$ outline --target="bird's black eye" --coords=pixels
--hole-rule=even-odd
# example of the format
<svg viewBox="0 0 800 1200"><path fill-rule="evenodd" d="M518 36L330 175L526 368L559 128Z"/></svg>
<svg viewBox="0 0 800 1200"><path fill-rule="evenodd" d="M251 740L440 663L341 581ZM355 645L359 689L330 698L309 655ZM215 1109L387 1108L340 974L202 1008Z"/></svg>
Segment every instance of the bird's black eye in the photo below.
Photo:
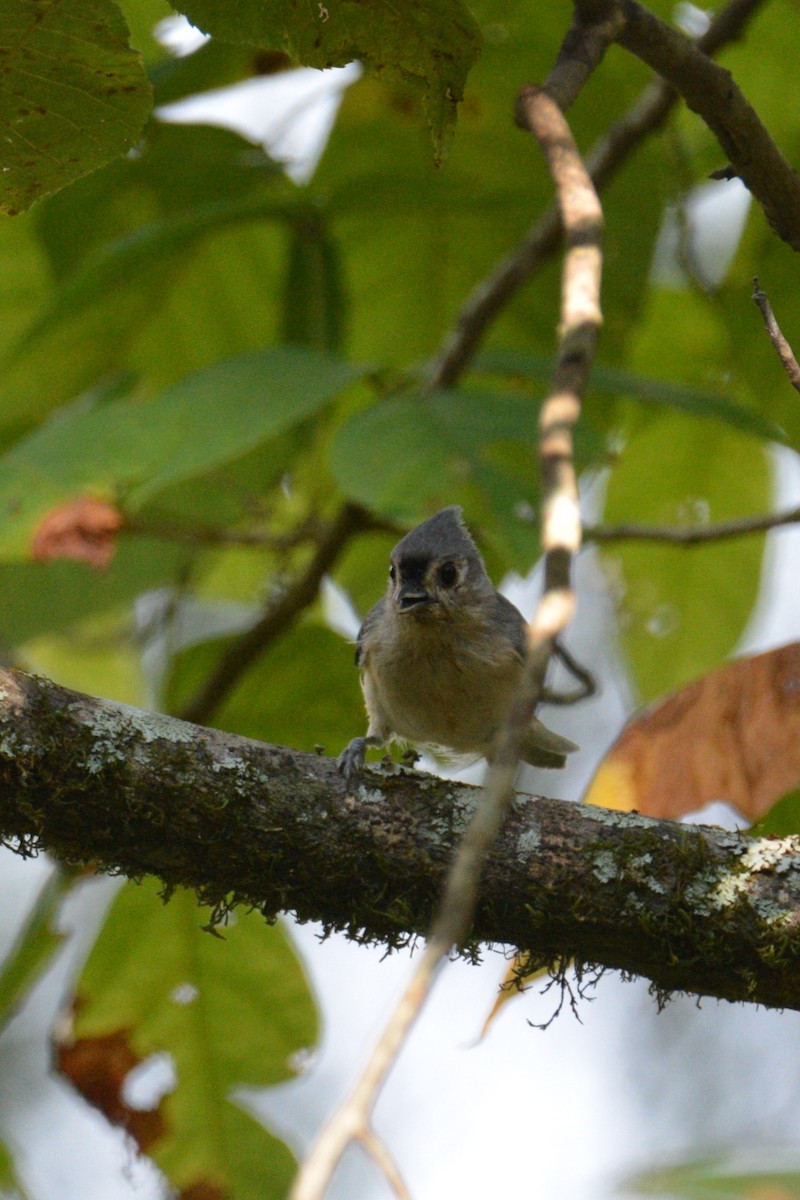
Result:
<svg viewBox="0 0 800 1200"><path fill-rule="evenodd" d="M394 564L391 564L389 570L389 576L391 581L394 582L396 578L396 572Z"/></svg>
<svg viewBox="0 0 800 1200"><path fill-rule="evenodd" d="M458 579L458 571L454 563L449 562L442 564L438 571L439 581L442 587L446 588L450 588L454 586Z"/></svg>

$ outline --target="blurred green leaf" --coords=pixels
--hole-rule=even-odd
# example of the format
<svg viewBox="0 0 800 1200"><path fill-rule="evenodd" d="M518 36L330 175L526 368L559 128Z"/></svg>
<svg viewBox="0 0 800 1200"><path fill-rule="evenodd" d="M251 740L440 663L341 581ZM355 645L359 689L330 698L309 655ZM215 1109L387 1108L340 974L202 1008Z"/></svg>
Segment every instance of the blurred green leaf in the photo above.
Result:
<svg viewBox="0 0 800 1200"><path fill-rule="evenodd" d="M718 665L734 650L758 597L764 540L762 535L688 548L624 541L603 551L604 563L619 601L622 643L642 699L646 701L667 693ZM666 414L631 436L609 479L604 521L684 525L729 519L767 511L770 502L771 484L768 462L761 445L718 424L693 422L676 414Z"/></svg>
<svg viewBox="0 0 800 1200"><path fill-rule="evenodd" d="M281 926L269 926L259 913L237 911L219 939L204 930L211 916L191 892L180 888L165 905L159 898L154 881L126 885L115 901L75 988L72 1037L94 1069L121 1088L126 1074L116 1079L115 1049L125 1062L144 1061L156 1053L169 1053L177 1076L176 1085L157 1105L157 1135L147 1149L174 1187L187 1195L194 1189L248 1200L283 1199L294 1166L290 1151L252 1118L230 1094L238 1087L271 1087L295 1075L292 1057L313 1044L318 1034L317 1016L304 974Z"/></svg>
<svg viewBox="0 0 800 1200"><path fill-rule="evenodd" d="M30 299L14 290L0 316L18 336L0 344L6 349L0 381L0 423L34 419L94 385L99 377L128 367L143 376L150 392L217 359L265 345L277 332L285 221L308 203L264 153L228 131L150 123L137 155L110 165L43 202L24 223L28 244L38 251L42 277ZM12 280L16 271L16 244L7 247Z"/></svg>
<svg viewBox="0 0 800 1200"><path fill-rule="evenodd" d="M358 368L309 349L280 347L225 361L181 381L153 400L126 399L102 405L78 405L52 418L2 457L3 480L0 487L0 555L25 555L32 532L42 516L65 499L84 492L101 497L124 493L127 507L134 511L161 490L248 452L318 411L363 372Z"/></svg>
<svg viewBox="0 0 800 1200"><path fill-rule="evenodd" d="M757 822L752 826L750 832L755 836L772 836L783 837L800 834L800 787L783 797Z"/></svg>
<svg viewBox="0 0 800 1200"><path fill-rule="evenodd" d="M465 80L481 46L480 30L469 8L460 0L411 0L400 8L379 0L366 0L356 5L334 0L314 8L298 4L295 0L278 0L267 8L258 0L243 0L234 8L219 0L189 0L185 13L194 24L224 41L251 43L286 52L303 65L317 67L343 66L356 59L387 78L412 81L422 89L437 152L441 156L455 124L457 103L462 99Z"/></svg>
<svg viewBox="0 0 800 1200"><path fill-rule="evenodd" d="M317 218L310 217L293 225L290 243L284 294L283 340L290 344L312 346L321 350L336 351L342 348L345 321L346 293L343 284L338 246L323 222Z"/></svg>
<svg viewBox="0 0 800 1200"><path fill-rule="evenodd" d="M4 1143L0 1141L0 1187L9 1192L15 1197L22 1197L22 1200L36 1200L24 1185L17 1174L13 1155L11 1151Z"/></svg>
<svg viewBox="0 0 800 1200"><path fill-rule="evenodd" d="M188 557L186 547L153 540L127 537L122 539L119 549L109 569L102 573L90 570L83 564L66 561L43 563L0 562L0 590L4 598L0 611L0 645L12 648L42 635L64 631L97 613L129 604L142 592L171 584L180 576Z"/></svg>
<svg viewBox="0 0 800 1200"><path fill-rule="evenodd" d="M518 242L555 198L543 157L510 117L520 81L545 77L564 34L564 12L557 6L540 6L533 22L524 0L485 0L473 6L484 33L484 48L470 78L459 116L459 130L443 171L433 171L411 95L402 83L382 85L368 77L347 89L332 137L310 188L325 201L335 225L350 291L350 353L403 366L436 353L470 292ZM647 287L649 262L660 219L667 166L655 148L644 146L637 161L648 178L648 188L611 189L608 198L606 262L613 284L604 293L604 353L624 344ZM534 352L553 353L558 321L558 264L555 258L530 287L522 288L499 314L487 337L492 345L521 345ZM611 54L605 59L601 99L591 85L570 112L579 143L585 146L632 99L647 73Z"/></svg>
<svg viewBox="0 0 800 1200"><path fill-rule="evenodd" d="M25 210L39 198L62 187L133 147L152 106L152 95L139 56L128 46L128 29L118 7L110 0L72 0L68 7L54 0L0 0L0 59L5 63L0 100L0 122L4 130L3 172L0 176L0 211L13 215Z"/></svg>
<svg viewBox="0 0 800 1200"><path fill-rule="evenodd" d="M786 438L782 428L755 409L745 407L727 398L724 394L640 375L627 370L594 363L591 372L589 390L603 395L626 396L641 402L675 409L688 414L720 421L730 427L767 440L782 441ZM497 349L481 355L474 365L477 372L515 377L522 381L533 380L550 381L556 360L543 356L533 356L515 349Z"/></svg>
<svg viewBox="0 0 800 1200"><path fill-rule="evenodd" d="M405 395L379 403L349 419L335 437L330 451L331 468L338 484L348 496L395 519L414 522L463 494L466 485L479 483L491 469L487 451L494 443L521 442L533 447L537 439L536 410L527 398L506 393L473 392L455 389L446 393ZM535 486L532 478L515 499L530 503ZM504 515L507 520L513 513L510 503Z"/></svg>
<svg viewBox="0 0 800 1200"><path fill-rule="evenodd" d="M365 726L364 707L354 662L354 649L341 636L312 621L306 621L286 634L255 661L237 687L215 713L213 723L218 727L263 741L310 751L319 743L330 753L336 753ZM180 711L204 682L232 641L228 638L204 642L180 652L175 659L163 704L170 711ZM382 591L383 576L376 581L378 592Z"/></svg>
<svg viewBox="0 0 800 1200"><path fill-rule="evenodd" d="M57 866L51 871L40 890L19 931L10 950L0 965L0 1030L16 1015L27 995L63 941L64 935L56 930L55 921L64 898L74 881L73 873Z"/></svg>
<svg viewBox="0 0 800 1200"><path fill-rule="evenodd" d="M463 502L471 518L514 565L527 569L538 551L538 525L532 517L538 502L538 472L535 455L538 436L538 406L529 397L506 391L454 389L438 393L408 393L382 401L351 416L335 434L330 449L330 468L338 485L346 495L398 522L411 525L447 504ZM605 448L582 429L577 434L577 456L582 467Z"/></svg>
<svg viewBox="0 0 800 1200"><path fill-rule="evenodd" d="M731 1169L719 1160L708 1159L639 1173L623 1185L622 1194L633 1196L655 1196L662 1200L774 1200L794 1200L800 1193L800 1171L777 1171L765 1166L763 1170L741 1171Z"/></svg>
<svg viewBox="0 0 800 1200"><path fill-rule="evenodd" d="M155 66L171 56L167 49L156 37L158 24L166 18L174 20L174 14L168 0L116 0L128 24L131 44L142 56L148 70L152 70Z"/></svg>

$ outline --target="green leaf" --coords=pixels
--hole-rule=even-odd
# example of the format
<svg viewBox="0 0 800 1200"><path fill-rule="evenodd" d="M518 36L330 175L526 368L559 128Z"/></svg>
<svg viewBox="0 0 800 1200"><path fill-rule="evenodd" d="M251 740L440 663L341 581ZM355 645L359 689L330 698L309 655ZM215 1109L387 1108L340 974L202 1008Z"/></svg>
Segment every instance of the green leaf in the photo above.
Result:
<svg viewBox="0 0 800 1200"><path fill-rule="evenodd" d="M29 1191L23 1184L17 1174L13 1154L7 1145L0 1141L0 1188L12 1193L15 1198L19 1196L26 1200L34 1200Z"/></svg>
<svg viewBox="0 0 800 1200"><path fill-rule="evenodd" d="M462 99L465 81L482 45L479 28L469 8L460 0L410 0L399 7L384 0L328 0L326 4L304 5L295 0L276 0L268 6L257 0L241 0L235 7L222 0L192 0L182 6L191 22L224 41L254 44L285 51L300 63L313 67L343 66L356 59L388 79L410 80L422 89L438 158L442 155L455 124L457 103Z"/></svg>
<svg viewBox="0 0 800 1200"><path fill-rule="evenodd" d="M438 350L470 293L520 240L554 198L552 183L539 150L511 120L514 96L521 81L546 77L564 34L564 11L557 5L539 6L533 22L525 0L483 0L474 7L485 37L484 49L470 76L459 118L459 129L444 171L432 171L409 88L399 83L384 86L369 77L347 88L331 140L309 189L327 205L338 238L350 293L350 354L406 367L416 359L425 359ZM630 336L630 317L640 304L662 208L660 185L667 172L657 147L642 146L637 162L648 177L648 188L612 190L608 203L606 262L616 285L604 294L604 354ZM558 318L558 262L554 262L500 312L487 337L494 343L552 352ZM636 68L619 56L605 57L601 103L581 100L570 113L580 145L587 145L630 100L638 84Z"/></svg>
<svg viewBox="0 0 800 1200"><path fill-rule="evenodd" d="M170 51L156 38L156 27L161 21L174 15L168 0L116 0L128 24L131 44L142 56L146 66L150 70L172 57Z"/></svg>
<svg viewBox="0 0 800 1200"><path fill-rule="evenodd" d="M410 393L381 402L352 416L337 433L330 448L330 470L342 491L365 506L401 523L414 524L446 504L463 503L474 521L495 544L506 561L527 570L538 551L538 524L530 518L538 500L538 472L535 455L538 436L538 405L527 396L501 391L453 389L440 393ZM602 444L593 441L580 429L576 454L582 465L602 451Z"/></svg>
<svg viewBox="0 0 800 1200"><path fill-rule="evenodd" d="M373 509L400 520L415 521L463 493L466 484L480 483L482 467L489 470L488 450L496 443L513 442L534 446L537 438L536 408L528 399L508 393L471 392L457 389L442 394L409 394L377 404L349 419L334 438L330 453L331 467L337 483L347 495ZM515 499L530 502L533 483ZM511 516L510 508L503 516Z"/></svg>
<svg viewBox="0 0 800 1200"><path fill-rule="evenodd" d="M128 47L128 27L113 0L72 0L68 5L55 0L0 0L0 59L4 63L0 105L0 122L4 130L3 172L0 176L0 211L11 214L23 211L36 201L129 150L134 145L153 103L140 57Z"/></svg>
<svg viewBox="0 0 800 1200"><path fill-rule="evenodd" d="M718 665L734 650L758 597L764 538L760 535L690 548L622 541L602 554L620 603L621 641L643 700L667 693ZM604 521L683 525L731 519L765 511L770 503L770 471L761 445L720 425L693 422L676 414L666 414L631 437L609 480Z"/></svg>
<svg viewBox="0 0 800 1200"><path fill-rule="evenodd" d="M47 292L41 285L31 297L9 285L28 246L0 245L7 302L1 310L0 344L5 354L0 375L0 424L33 419L81 393L106 374L128 368L143 376L150 394L184 374L276 339L287 219L308 207L308 200L262 152L228 131L150 123L137 155L112 164L42 202L32 213L5 227L24 226L52 274ZM17 334L16 342L6 341L7 328Z"/></svg>
<svg viewBox="0 0 800 1200"><path fill-rule="evenodd" d="M84 564L60 560L46 563L13 562L0 563L0 593L4 596L0 614L0 642L11 649L45 634L65 631L96 613L118 608L143 592L172 584L178 580L185 569L188 556L186 547L149 539L123 538L110 568L102 573L87 570Z"/></svg>
<svg viewBox="0 0 800 1200"><path fill-rule="evenodd" d="M717 420L743 432L768 440L785 441L785 431L757 410L737 403L721 393L648 377L627 370L596 363L592 368L588 391L613 396L626 396L638 401L672 409L692 415ZM475 365L477 371L526 379L547 380L552 378L555 362L553 358L529 355L523 351L501 349L488 352L480 357Z"/></svg>
<svg viewBox="0 0 800 1200"><path fill-rule="evenodd" d="M235 1088L272 1086L293 1077L292 1056L314 1043L318 1033L317 1016L304 974L281 926L269 926L259 913L238 911L220 939L203 930L210 915L189 891L179 889L165 905L158 898L155 882L126 885L114 904L78 982L74 1002L74 1039L102 1065L105 1045L123 1048L130 1062L164 1051L172 1057L178 1084L157 1106L157 1133L147 1150L180 1194L219 1194L243 1200L283 1200L294 1167L290 1152L230 1098Z"/></svg>
<svg viewBox="0 0 800 1200"><path fill-rule="evenodd" d="M355 666L353 648L341 636L309 620L282 637L254 662L242 680L214 715L214 725L255 739L311 751L319 743L330 753L336 753L365 727L364 707ZM164 705L171 711L179 711L208 677L233 639L229 638L203 642L176 655ZM376 583L380 591L383 571Z"/></svg>
<svg viewBox="0 0 800 1200"><path fill-rule="evenodd" d="M55 929L55 921L64 898L74 880L72 873L56 866L49 875L39 892L10 950L0 966L0 1029L4 1028L16 1013L57 949L61 946L64 936Z"/></svg>
<svg viewBox="0 0 800 1200"><path fill-rule="evenodd" d="M364 371L309 349L280 347L228 360L188 377L152 400L129 399L87 407L80 404L56 416L0 458L0 513L0 555L20 555L26 551L32 531L43 515L65 498L83 492L106 497L124 492L128 508L135 510L161 490L242 455L316 413Z"/></svg>
<svg viewBox="0 0 800 1200"><path fill-rule="evenodd" d="M783 837L800 834L800 789L796 789L780 799L772 807L761 819L752 826L750 832L755 836L772 836Z"/></svg>
<svg viewBox="0 0 800 1200"><path fill-rule="evenodd" d="M653 1196L661 1200L764 1200L789 1200L800 1193L800 1172L768 1169L747 1171L733 1170L718 1159L705 1159L651 1170L636 1175L623 1185L622 1194L638 1197Z"/></svg>
<svg viewBox="0 0 800 1200"><path fill-rule="evenodd" d="M294 224L290 243L285 285L282 338L289 344L312 346L332 352L342 348L346 299L337 244L321 219L310 217Z"/></svg>

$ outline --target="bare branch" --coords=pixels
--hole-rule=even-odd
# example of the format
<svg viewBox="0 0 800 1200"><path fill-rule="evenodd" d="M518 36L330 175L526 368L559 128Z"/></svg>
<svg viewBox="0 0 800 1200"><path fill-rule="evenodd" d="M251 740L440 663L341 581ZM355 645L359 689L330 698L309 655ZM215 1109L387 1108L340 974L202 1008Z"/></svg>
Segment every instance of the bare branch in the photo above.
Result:
<svg viewBox="0 0 800 1200"><path fill-rule="evenodd" d="M600 13L583 13L576 9L571 27L564 39L555 63L542 87L558 105L562 112L567 110L575 100L590 76L601 62L609 46L615 41L624 23L624 17L615 9L606 12L606 5L602 4Z"/></svg>
<svg viewBox="0 0 800 1200"><path fill-rule="evenodd" d="M753 299L761 311L764 323L773 345L786 371L792 386L800 392L800 368L790 345L780 329L767 296L760 288L757 276L753 281L754 286Z"/></svg>
<svg viewBox="0 0 800 1200"><path fill-rule="evenodd" d="M800 507L777 513L699 526L665 526L631 523L589 526L584 527L583 535L585 540L600 543L610 543L629 540L648 541L686 547L754 534L800 522Z"/></svg>
<svg viewBox="0 0 800 1200"><path fill-rule="evenodd" d="M428 387L433 390L453 387L472 359L491 324L520 288L559 248L562 231L559 210L554 205L533 227L522 242L498 263L489 275L476 286L460 312L453 330L448 334L430 370ZM646 88L625 116L613 125L607 134L598 140L586 157L586 167L597 190L601 191L644 140L663 125L676 103L678 93L668 84L659 80ZM765 0L731 0L714 19L697 44L708 56L717 52L724 46L740 37L748 21Z"/></svg>
<svg viewBox="0 0 800 1200"><path fill-rule="evenodd" d="M418 773L369 771L356 793L348 795L333 760L261 743L76 693L33 676L0 671L0 837L26 854L49 850L61 861L134 877L155 874L168 886L192 887L210 904L243 903L271 915L282 909L362 938L397 946L428 927L451 856L479 802L479 789ZM488 856L466 950L486 942L520 946L538 963L572 958L646 976L662 991L683 990L782 1008L800 1008L800 838L758 838L541 798L518 804Z"/></svg>
<svg viewBox="0 0 800 1200"><path fill-rule="evenodd" d="M744 96L729 71L719 66L695 43L634 0L624 0L620 6L627 20L618 37L618 42L645 62L679 92L689 107L702 118L714 134L728 157L735 173L745 184L760 204L773 230L795 250L800 250L800 178L775 144L755 111ZM619 7L610 0L609 9Z"/></svg>

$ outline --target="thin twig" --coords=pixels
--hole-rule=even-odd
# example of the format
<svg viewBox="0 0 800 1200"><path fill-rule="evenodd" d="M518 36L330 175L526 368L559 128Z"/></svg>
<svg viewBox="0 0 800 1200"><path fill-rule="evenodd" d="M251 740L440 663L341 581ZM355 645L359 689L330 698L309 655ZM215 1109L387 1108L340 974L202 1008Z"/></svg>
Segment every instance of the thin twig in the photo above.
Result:
<svg viewBox="0 0 800 1200"><path fill-rule="evenodd" d="M232 643L200 690L179 715L184 719L196 723L206 723L259 655L291 626L302 611L315 601L323 578L331 569L344 548L354 535L367 530L384 528L383 524L358 505L346 502L320 537L314 555L303 573L294 580L251 628Z"/></svg>
<svg viewBox="0 0 800 1200"><path fill-rule="evenodd" d="M756 276L753 281L754 288L753 299L760 310L768 333L774 348L780 359L794 388L800 392L800 368L790 345L780 329L767 296L759 287L759 281Z"/></svg>
<svg viewBox="0 0 800 1200"><path fill-rule="evenodd" d="M571 559L579 547L580 527L572 452L572 434L600 324L599 293L602 216L598 199L583 168L566 122L555 102L541 90L524 89L518 112L544 148L558 191L568 242L564 271L560 351L553 392L540 414L540 454L544 490L543 543L545 550L545 591L528 630L529 651L520 693L487 774L482 797L458 847L424 951L406 988L353 1091L325 1126L297 1178L289 1200L321 1200L346 1146L369 1127L369 1118L388 1075L451 949L466 940L473 919L484 862L513 800L521 747L543 689L548 662L557 638L572 613L574 601L569 581Z"/></svg>
<svg viewBox="0 0 800 1200"><path fill-rule="evenodd" d="M490 325L522 286L558 250L562 229L558 208L554 204L532 228L523 240L493 268L489 275L476 286L459 313L455 326L448 334L429 372L428 387L432 390L454 387L477 351ZM586 167L596 189L601 191L645 139L663 125L678 100L677 92L667 83L659 80L645 88L630 110L596 142L586 157ZM714 19L696 45L710 56L740 37L748 21L765 0L732 0Z"/></svg>
<svg viewBox="0 0 800 1200"><path fill-rule="evenodd" d="M560 640L556 639L553 650L554 655L566 670L578 682L579 686L571 691L544 689L541 698L543 703L559 706L571 706L591 697L597 693L597 685L593 676L567 649Z"/></svg>
<svg viewBox="0 0 800 1200"><path fill-rule="evenodd" d="M384 1143L368 1127L361 1132L359 1140L381 1170L397 1196L399 1200L411 1200L411 1195L394 1160L389 1153Z"/></svg>
<svg viewBox="0 0 800 1200"><path fill-rule="evenodd" d="M148 537L160 540L177 542L200 548L213 545L264 548L283 552L309 541L318 540L324 529L323 522L315 516L310 516L288 531L277 533L262 529L238 530L220 526L208 526L193 522L189 523L170 516L146 518L135 516L126 516L120 534Z"/></svg>
<svg viewBox="0 0 800 1200"><path fill-rule="evenodd" d="M631 523L589 526L584 527L583 536L586 541L605 543L633 540L663 543L686 547L759 533L800 522L800 507L781 512L699 526L666 526Z"/></svg>

